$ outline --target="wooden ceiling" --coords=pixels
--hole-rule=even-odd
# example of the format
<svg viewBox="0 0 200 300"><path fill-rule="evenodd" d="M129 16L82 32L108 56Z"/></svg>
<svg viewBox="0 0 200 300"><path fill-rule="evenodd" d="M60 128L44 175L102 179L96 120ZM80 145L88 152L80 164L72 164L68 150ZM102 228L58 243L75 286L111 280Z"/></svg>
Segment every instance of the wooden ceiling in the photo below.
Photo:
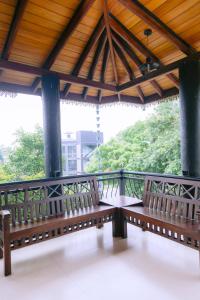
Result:
<svg viewBox="0 0 200 300"><path fill-rule="evenodd" d="M40 95L41 91L40 77L44 74L57 74L60 79L60 90L62 99L94 103L108 103L116 101L129 102L143 104L178 94L179 85L178 68L181 63L194 57L200 57L200 0L95 0L0 0L0 90ZM159 69L146 73L141 72L140 67L149 56L160 64ZM143 31L148 28L152 29L153 33L147 41Z"/></svg>

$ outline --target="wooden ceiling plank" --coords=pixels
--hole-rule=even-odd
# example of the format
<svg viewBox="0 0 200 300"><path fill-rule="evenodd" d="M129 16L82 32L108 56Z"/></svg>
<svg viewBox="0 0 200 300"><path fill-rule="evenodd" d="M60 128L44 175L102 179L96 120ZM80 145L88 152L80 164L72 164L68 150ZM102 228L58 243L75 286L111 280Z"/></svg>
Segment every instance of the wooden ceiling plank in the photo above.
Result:
<svg viewBox="0 0 200 300"><path fill-rule="evenodd" d="M124 90L131 87L136 86L144 82L146 82L156 78L162 75L168 74L172 71L176 69L183 63L184 63L189 60L194 59L192 58L199 59L200 57L200 52L197 52L197 54L190 56L192 57L187 57L174 62L165 66L160 67L159 69L146 74L140 77L133 79L133 80L123 84L118 87L117 89L120 91Z"/></svg>
<svg viewBox="0 0 200 300"><path fill-rule="evenodd" d="M40 76L49 74L53 74L59 77L59 79L70 83L79 85L84 86L93 87L99 89L103 89L115 92L117 92L116 87L112 85L96 81L90 80L84 78L58 72L48 70L43 68L39 68L34 66L27 65L15 62L8 61L6 60L0 59L0 68L5 69L9 69L14 71L18 71L24 73L33 74L37 76Z"/></svg>
<svg viewBox="0 0 200 300"><path fill-rule="evenodd" d="M44 64L43 63L43 68L45 68L49 69L53 64L58 55L64 46L66 42L78 25L83 18L87 13L90 8L94 2L94 0L82 0L80 4L73 15L70 21L66 26L64 30L59 38L57 42L51 51Z"/></svg>
<svg viewBox="0 0 200 300"><path fill-rule="evenodd" d="M50 69L53 64L55 61L58 55L64 46L66 42L88 11L94 2L96 0L82 0L79 5L72 17L70 21L66 26L64 30L57 41L55 45L49 54L47 58L42 66L43 68ZM36 91L40 79L36 78L33 83L32 85L32 89Z"/></svg>
<svg viewBox="0 0 200 300"><path fill-rule="evenodd" d="M136 15L146 23L153 28L158 31L161 35L166 37L169 40L180 50L187 55L189 55L193 54L197 51L191 47L188 43L179 36L155 15L144 6L137 0L132 1L130 0L120 0L118 1L122 4L129 10Z"/></svg>
<svg viewBox="0 0 200 300"><path fill-rule="evenodd" d="M11 49L17 34L21 20L23 15L28 1L26 0L18 0L16 6L13 18L9 29L5 43L3 49L1 56L2 59L8 59L10 54Z"/></svg>
<svg viewBox="0 0 200 300"><path fill-rule="evenodd" d="M109 42L110 52L112 64L114 74L116 85L120 84L119 83L117 71L117 68L115 59L115 55L113 47L112 38L111 30L109 20L109 14L107 0L101 0L101 2L103 9L104 19L107 33L107 37ZM118 98L120 102L120 95L118 92Z"/></svg>
<svg viewBox="0 0 200 300"><path fill-rule="evenodd" d="M101 17L97 25L92 33L92 34L83 50L76 64L73 69L72 73L71 74L75 76L78 76L79 73L92 47L94 47L100 36L105 27L103 19L103 17ZM66 84L63 91L64 97L66 97L68 93L71 86L71 84Z"/></svg>
<svg viewBox="0 0 200 300"><path fill-rule="evenodd" d="M88 74L87 79L92 80L94 76L94 74L99 58L101 54L106 41L106 31L103 31L99 39L97 47L91 64ZM88 87L84 87L83 92L83 99L86 100L88 91Z"/></svg>

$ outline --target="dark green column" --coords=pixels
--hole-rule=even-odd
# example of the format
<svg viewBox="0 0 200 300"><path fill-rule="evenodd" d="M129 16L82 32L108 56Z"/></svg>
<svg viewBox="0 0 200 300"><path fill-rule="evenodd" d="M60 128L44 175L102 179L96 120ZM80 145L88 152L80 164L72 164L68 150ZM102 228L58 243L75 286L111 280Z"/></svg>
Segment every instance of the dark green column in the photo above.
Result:
<svg viewBox="0 0 200 300"><path fill-rule="evenodd" d="M54 75L44 75L42 78L42 90L43 112L44 134L45 161L45 167L46 177L57 177L62 176L62 169L61 146L61 140L60 117L60 103L59 82L59 78Z"/></svg>
<svg viewBox="0 0 200 300"><path fill-rule="evenodd" d="M180 108L181 130L181 151L182 169L183 175L187 176L196 177L200 177L200 61L197 59L191 59L181 65L179 69L180 87Z"/></svg>

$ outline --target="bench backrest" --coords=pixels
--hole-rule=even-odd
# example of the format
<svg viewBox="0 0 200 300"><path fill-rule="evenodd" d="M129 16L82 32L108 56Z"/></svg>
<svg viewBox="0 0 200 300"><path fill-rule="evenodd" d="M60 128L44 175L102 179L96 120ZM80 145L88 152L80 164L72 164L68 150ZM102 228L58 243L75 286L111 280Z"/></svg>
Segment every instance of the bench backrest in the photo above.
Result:
<svg viewBox="0 0 200 300"><path fill-rule="evenodd" d="M197 219L196 213L200 208L200 181L186 180L177 178L171 178L151 176L147 176L145 179L145 186L143 202L144 202L144 206L150 209L167 214L173 217L177 216L193 220Z"/></svg>
<svg viewBox="0 0 200 300"><path fill-rule="evenodd" d="M37 221L49 217L63 215L65 212L72 213L80 209L97 206L99 201L99 194L96 179L95 177L79 177L79 178L44 181L38 181L22 183L16 183L0 186L0 209L6 209L10 211L11 215L11 221L14 227L17 224L24 224Z"/></svg>

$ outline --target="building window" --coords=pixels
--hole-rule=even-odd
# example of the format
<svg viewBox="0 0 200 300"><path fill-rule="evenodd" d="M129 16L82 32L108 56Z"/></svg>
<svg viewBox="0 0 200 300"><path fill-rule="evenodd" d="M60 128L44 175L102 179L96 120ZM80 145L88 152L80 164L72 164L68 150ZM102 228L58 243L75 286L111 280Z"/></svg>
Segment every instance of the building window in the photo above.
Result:
<svg viewBox="0 0 200 300"><path fill-rule="evenodd" d="M69 146L68 147L68 158L75 158L76 156L76 146L72 145L74 146L71 145Z"/></svg>
<svg viewBox="0 0 200 300"><path fill-rule="evenodd" d="M77 161L75 160L69 160L68 163L68 171L71 172L76 172L77 170Z"/></svg>

